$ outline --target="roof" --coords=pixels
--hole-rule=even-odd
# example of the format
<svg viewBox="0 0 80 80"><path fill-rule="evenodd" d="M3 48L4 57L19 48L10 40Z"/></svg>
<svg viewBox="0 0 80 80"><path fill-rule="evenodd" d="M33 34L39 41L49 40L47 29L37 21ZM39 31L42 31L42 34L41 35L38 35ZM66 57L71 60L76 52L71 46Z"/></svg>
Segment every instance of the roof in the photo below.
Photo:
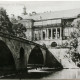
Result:
<svg viewBox="0 0 80 80"><path fill-rule="evenodd" d="M40 13L35 14L31 16L30 15L26 15L22 16L23 19L27 19L40 20L46 19L50 19L54 18L52 19L57 18L62 18L73 17L77 17L78 14L80 14L80 8L78 9L72 9L68 10L56 11L52 12Z"/></svg>

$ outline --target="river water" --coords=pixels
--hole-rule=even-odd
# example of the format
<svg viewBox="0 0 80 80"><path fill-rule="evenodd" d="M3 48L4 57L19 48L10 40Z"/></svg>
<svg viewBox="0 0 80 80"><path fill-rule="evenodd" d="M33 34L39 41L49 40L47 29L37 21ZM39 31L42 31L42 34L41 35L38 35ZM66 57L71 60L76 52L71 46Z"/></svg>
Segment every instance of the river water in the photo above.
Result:
<svg viewBox="0 0 80 80"><path fill-rule="evenodd" d="M9 76L9 75L2 78L7 79L46 79L44 80L49 79L80 79L80 69L64 69L57 71L56 70L50 71L46 71L38 70L34 69L36 70L31 70L27 73L29 74L26 74L15 75Z"/></svg>
<svg viewBox="0 0 80 80"><path fill-rule="evenodd" d="M38 79L80 79L80 69L63 69L58 71L53 71L52 73L48 73L47 71L43 71L43 72L32 71L32 74L34 74L35 77L33 77ZM39 77L39 75L43 75L43 76ZM45 73L46 73L46 74ZM44 75L45 74L45 75Z"/></svg>
<svg viewBox="0 0 80 80"><path fill-rule="evenodd" d="M62 69L64 70L53 72L52 74L48 75L47 76L42 78L43 79L80 79L80 69Z"/></svg>

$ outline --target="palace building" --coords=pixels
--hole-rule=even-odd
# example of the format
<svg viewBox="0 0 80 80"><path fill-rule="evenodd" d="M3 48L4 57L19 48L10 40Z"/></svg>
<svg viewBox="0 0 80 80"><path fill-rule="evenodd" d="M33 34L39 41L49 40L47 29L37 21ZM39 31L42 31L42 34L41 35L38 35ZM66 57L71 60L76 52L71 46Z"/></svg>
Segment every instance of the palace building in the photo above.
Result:
<svg viewBox="0 0 80 80"><path fill-rule="evenodd" d="M43 43L47 45L51 45L52 42L56 42L58 44L56 45L61 45L63 40L67 40L70 35L70 33L74 31L76 29L71 25L73 21L73 20L77 18L78 14L80 14L80 9L73 9L71 10L67 10L59 11L51 12L39 13L33 12L32 14L28 15L23 15L22 18L23 18L22 20L18 20L18 22L24 24L22 25L26 26L27 30L26 33L27 39L38 43L43 44Z"/></svg>

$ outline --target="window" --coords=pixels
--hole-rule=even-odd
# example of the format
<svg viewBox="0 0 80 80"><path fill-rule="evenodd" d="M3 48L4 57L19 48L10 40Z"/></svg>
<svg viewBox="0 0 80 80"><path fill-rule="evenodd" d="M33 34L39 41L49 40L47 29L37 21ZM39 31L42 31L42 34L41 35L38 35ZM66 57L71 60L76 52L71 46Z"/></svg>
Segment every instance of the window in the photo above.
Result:
<svg viewBox="0 0 80 80"><path fill-rule="evenodd" d="M34 40L37 40L35 41L40 40L40 33L37 29L35 32L34 30Z"/></svg>
<svg viewBox="0 0 80 80"><path fill-rule="evenodd" d="M53 29L52 31L52 35L54 36L52 36L54 40L56 37L56 29Z"/></svg>
<svg viewBox="0 0 80 80"><path fill-rule="evenodd" d="M45 39L45 32L43 32L43 39Z"/></svg>
<svg viewBox="0 0 80 80"><path fill-rule="evenodd" d="M48 33L49 33L48 37L50 40L51 36L51 29L48 29Z"/></svg>
<svg viewBox="0 0 80 80"><path fill-rule="evenodd" d="M60 38L60 28L57 28L57 38Z"/></svg>
<svg viewBox="0 0 80 80"><path fill-rule="evenodd" d="M64 31L64 36L69 36L68 29L69 28L65 28Z"/></svg>
<svg viewBox="0 0 80 80"><path fill-rule="evenodd" d="M47 38L46 37L46 29L44 29L43 32L43 39Z"/></svg>
<svg viewBox="0 0 80 80"><path fill-rule="evenodd" d="M39 40L41 40L41 31L39 31Z"/></svg>

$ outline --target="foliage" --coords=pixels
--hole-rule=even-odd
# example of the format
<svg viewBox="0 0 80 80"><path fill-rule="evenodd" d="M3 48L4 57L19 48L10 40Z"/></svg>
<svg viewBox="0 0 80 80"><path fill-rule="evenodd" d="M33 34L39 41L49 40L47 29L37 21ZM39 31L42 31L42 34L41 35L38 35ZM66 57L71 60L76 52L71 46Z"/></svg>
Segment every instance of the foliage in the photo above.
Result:
<svg viewBox="0 0 80 80"><path fill-rule="evenodd" d="M70 38L74 38L72 39L77 38L79 37L79 33L77 31L72 31L74 32L71 32L70 36L72 37Z"/></svg>
<svg viewBox="0 0 80 80"><path fill-rule="evenodd" d="M72 25L75 30L72 32L71 31L70 37L71 35L72 40L70 44L76 49L78 46L78 38L80 34L80 13L77 17L77 19L74 19L74 22L73 20Z"/></svg>
<svg viewBox="0 0 80 80"><path fill-rule="evenodd" d="M73 47L68 51L70 52L68 52L72 60L75 64L78 63L77 66L80 66L79 64L80 60L80 55L78 51L77 52L78 42L78 38L80 35L80 19L78 15L78 18L73 21L72 24L72 25L75 30L72 32L71 31L71 36L70 34L72 41L71 39L70 45Z"/></svg>
<svg viewBox="0 0 80 80"><path fill-rule="evenodd" d="M67 41L60 46L65 48L66 47L68 47L68 42Z"/></svg>
<svg viewBox="0 0 80 80"><path fill-rule="evenodd" d="M6 12L7 11L2 8L0 8L0 31L5 33L9 33L13 34L12 27L12 23L10 21Z"/></svg>
<svg viewBox="0 0 80 80"><path fill-rule="evenodd" d="M4 33L13 35L19 37L26 38L26 37L25 33L26 29L21 23L15 24L14 24L11 22L10 21L7 14L5 9L1 8L0 9L0 32L4 32ZM14 18L13 21L16 21L17 22Z"/></svg>
<svg viewBox="0 0 80 80"><path fill-rule="evenodd" d="M75 64L79 67L80 67L80 55L78 51L74 48L73 48L69 50L67 54L69 54L69 56Z"/></svg>
<svg viewBox="0 0 80 80"><path fill-rule="evenodd" d="M12 28L14 33L17 37L21 37L26 38L25 31L26 33L26 28L22 25L24 24L19 23L17 24L13 24Z"/></svg>
<svg viewBox="0 0 80 80"><path fill-rule="evenodd" d="M70 42L70 45L76 49L78 46L78 40L79 39L75 38Z"/></svg>
<svg viewBox="0 0 80 80"><path fill-rule="evenodd" d="M13 13L12 16L10 19L11 23L16 23L17 21Z"/></svg>

